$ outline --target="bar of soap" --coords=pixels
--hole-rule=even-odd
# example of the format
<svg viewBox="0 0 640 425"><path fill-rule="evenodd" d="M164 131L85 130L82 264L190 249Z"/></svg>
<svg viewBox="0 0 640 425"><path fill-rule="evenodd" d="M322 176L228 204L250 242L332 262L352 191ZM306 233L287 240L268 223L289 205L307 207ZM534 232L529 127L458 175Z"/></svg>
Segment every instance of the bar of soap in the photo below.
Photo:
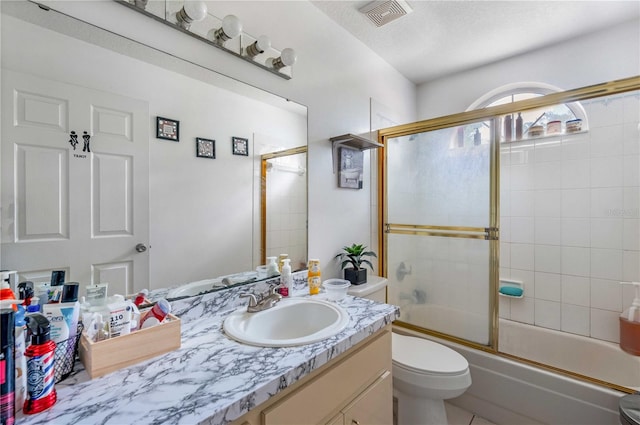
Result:
<svg viewBox="0 0 640 425"><path fill-rule="evenodd" d="M504 286L499 289L499 292L503 294L504 295L517 297L521 297L523 294L523 289L518 287L508 286Z"/></svg>

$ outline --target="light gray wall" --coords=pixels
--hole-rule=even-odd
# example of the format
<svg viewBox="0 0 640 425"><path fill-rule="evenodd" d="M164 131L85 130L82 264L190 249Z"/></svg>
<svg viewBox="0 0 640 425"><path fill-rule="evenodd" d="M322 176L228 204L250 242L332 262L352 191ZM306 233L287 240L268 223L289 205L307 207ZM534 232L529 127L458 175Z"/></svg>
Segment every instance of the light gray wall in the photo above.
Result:
<svg viewBox="0 0 640 425"><path fill-rule="evenodd" d="M418 119L422 120L464 111L477 99L489 91L510 83L523 82L542 82L556 86L562 89L572 89L633 76L640 74L640 21L634 20L603 31L597 32L562 43L482 67L462 72L423 84L418 87L417 102Z"/></svg>
<svg viewBox="0 0 640 425"><path fill-rule="evenodd" d="M337 178L332 172L331 145L328 138L346 133L366 133L370 127L370 102L372 98L393 115L390 119L397 123L415 122L416 89L414 85L307 1L223 1L209 2L210 13L221 17L232 12L242 20L246 32L253 35L268 34L275 48L293 47L298 53L298 61L293 69L293 79L287 81L143 16L109 0L68 2L60 1L45 2L51 7L99 26L173 53L232 77L308 106L309 166L309 257L321 259L324 277L338 277L340 268L332 259L342 246L358 241L375 247L378 241L371 241L372 220L369 211L375 196L375 190L369 182L369 155L365 152L365 190L337 189Z"/></svg>

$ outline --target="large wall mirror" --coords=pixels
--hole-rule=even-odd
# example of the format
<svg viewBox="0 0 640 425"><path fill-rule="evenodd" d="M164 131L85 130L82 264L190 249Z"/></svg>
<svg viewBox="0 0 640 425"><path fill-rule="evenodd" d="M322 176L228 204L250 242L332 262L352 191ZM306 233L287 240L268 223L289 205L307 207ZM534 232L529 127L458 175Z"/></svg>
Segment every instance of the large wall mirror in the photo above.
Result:
<svg viewBox="0 0 640 425"><path fill-rule="evenodd" d="M307 108L55 11L42 9L30 2L2 1L2 47L2 244L0 255L2 269L18 270L21 280L48 281L52 270L67 270L67 279L85 284L109 281L111 293L134 293L143 288L162 288L252 270L263 263L261 252L303 250L299 263L306 259L306 153L292 185L291 178L270 180L269 190L282 197L295 185L295 198L305 197L296 208L297 223L304 223L304 231L289 239L295 246L264 247L261 226L273 202L267 202L267 211L263 211L262 158L273 153L307 148Z"/></svg>

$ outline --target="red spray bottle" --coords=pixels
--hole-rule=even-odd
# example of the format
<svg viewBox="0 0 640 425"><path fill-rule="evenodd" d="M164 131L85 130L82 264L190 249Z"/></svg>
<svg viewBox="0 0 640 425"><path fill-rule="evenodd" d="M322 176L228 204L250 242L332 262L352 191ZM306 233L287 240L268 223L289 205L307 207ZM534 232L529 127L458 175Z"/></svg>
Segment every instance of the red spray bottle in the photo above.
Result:
<svg viewBox="0 0 640 425"><path fill-rule="evenodd" d="M31 339L31 344L25 352L27 367L27 396L24 404L23 411L26 414L34 414L46 410L55 404L57 399L57 394L54 387L54 361L56 344L50 338L50 325L48 320L44 315L37 313L25 316Z"/></svg>

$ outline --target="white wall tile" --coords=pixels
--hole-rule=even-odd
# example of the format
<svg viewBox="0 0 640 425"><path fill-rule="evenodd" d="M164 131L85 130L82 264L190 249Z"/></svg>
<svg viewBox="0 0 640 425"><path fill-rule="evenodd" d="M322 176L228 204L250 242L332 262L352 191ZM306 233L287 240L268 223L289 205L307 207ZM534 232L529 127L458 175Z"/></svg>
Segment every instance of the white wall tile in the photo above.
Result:
<svg viewBox="0 0 640 425"><path fill-rule="evenodd" d="M561 211L562 217L590 217L591 194L591 190L587 188L581 189L570 189L562 190L561 200L562 204Z"/></svg>
<svg viewBox="0 0 640 425"><path fill-rule="evenodd" d="M541 162L556 161L560 161L562 158L562 154L561 137L558 135L558 139L549 137L535 141L535 162L539 163Z"/></svg>
<svg viewBox="0 0 640 425"><path fill-rule="evenodd" d="M591 299L590 292L591 291L590 284L590 279L587 277L583 277L563 274L561 277L562 295L561 300L563 304L570 304L588 307L590 306Z"/></svg>
<svg viewBox="0 0 640 425"><path fill-rule="evenodd" d="M530 298L525 295L525 297L521 299L516 299L512 300L511 307L511 319L520 322L530 324L534 324L535 316L535 305L534 298Z"/></svg>
<svg viewBox="0 0 640 425"><path fill-rule="evenodd" d="M568 332L585 336L589 336L590 332L590 309L587 307L568 304L562 304L561 309L561 331Z"/></svg>
<svg viewBox="0 0 640 425"><path fill-rule="evenodd" d="M562 249L562 274L587 277L590 276L590 248L576 247L570 247L564 246Z"/></svg>
<svg viewBox="0 0 640 425"><path fill-rule="evenodd" d="M591 221L591 247L595 248L622 249L623 231L623 220L620 218L607 218L603 219L597 218L593 218Z"/></svg>
<svg viewBox="0 0 640 425"><path fill-rule="evenodd" d="M558 302L542 300L536 299L534 304L535 306L535 325L547 328L559 330L561 329L561 304Z"/></svg>
<svg viewBox="0 0 640 425"><path fill-rule="evenodd" d="M515 269L526 270L534 270L534 246L530 244L519 244L511 243L511 267Z"/></svg>
<svg viewBox="0 0 640 425"><path fill-rule="evenodd" d="M624 205L623 200L623 192L622 188L595 188L591 190L591 204L590 213L592 218L610 218L612 215L612 211L623 210Z"/></svg>
<svg viewBox="0 0 640 425"><path fill-rule="evenodd" d="M579 159L575 160L562 161L561 180L562 178L562 188L568 189L571 188L586 188L590 187L590 160L586 159Z"/></svg>
<svg viewBox="0 0 640 425"><path fill-rule="evenodd" d="M511 217L509 216L501 216L500 219L499 227L500 233L500 240L506 242L510 242L511 240Z"/></svg>
<svg viewBox="0 0 640 425"><path fill-rule="evenodd" d="M553 162L546 162L536 163L534 167L534 177L535 181L534 186L535 189L558 189L562 188L562 183L563 176L561 162L555 161Z"/></svg>
<svg viewBox="0 0 640 425"><path fill-rule="evenodd" d="M637 251L640 250L640 219L623 219L623 250L633 250Z"/></svg>
<svg viewBox="0 0 640 425"><path fill-rule="evenodd" d="M511 190L530 190L534 189L534 176L535 174L533 165L525 164L523 165L512 165L510 175L511 173Z"/></svg>
<svg viewBox="0 0 640 425"><path fill-rule="evenodd" d="M591 316L591 327L590 336L594 338L600 339L616 343L619 343L619 313L611 311L591 308L590 318Z"/></svg>
<svg viewBox="0 0 640 425"><path fill-rule="evenodd" d="M587 134L569 134L563 136L562 147L562 161L581 159L586 159L590 157L590 136Z"/></svg>
<svg viewBox="0 0 640 425"><path fill-rule="evenodd" d="M623 161L622 156L608 156L610 157L593 158L590 162L590 181L591 187L618 187L623 185Z"/></svg>
<svg viewBox="0 0 640 425"><path fill-rule="evenodd" d="M585 247L590 247L590 219L586 218L563 218L561 226L562 226L562 245L568 246Z"/></svg>
<svg viewBox="0 0 640 425"><path fill-rule="evenodd" d="M499 317L505 319L510 319L511 317L510 311L511 299L508 298L503 296L499 296Z"/></svg>
<svg viewBox="0 0 640 425"><path fill-rule="evenodd" d="M590 129L591 130L601 127L606 127L617 124L621 124L624 118L623 111L623 102L617 99L613 100L610 97L605 99L595 99L586 106Z"/></svg>
<svg viewBox="0 0 640 425"><path fill-rule="evenodd" d="M499 259L501 268L509 268L511 267L511 263L510 259L511 255L511 250L510 243L502 242L500 242L500 251L499 255L500 255ZM500 274L501 277L504 274Z"/></svg>
<svg viewBox="0 0 640 425"><path fill-rule="evenodd" d="M561 196L562 192L561 190L537 190L535 193L535 217L560 217L562 212Z"/></svg>
<svg viewBox="0 0 640 425"><path fill-rule="evenodd" d="M606 310L615 311L619 313L622 311L622 286L619 281L590 278L591 292L591 307Z"/></svg>
<svg viewBox="0 0 640 425"><path fill-rule="evenodd" d="M511 240L513 243L530 244L534 242L534 217L512 217L511 222Z"/></svg>
<svg viewBox="0 0 640 425"><path fill-rule="evenodd" d="M637 95L635 96L627 96L622 99L623 107L623 120L625 123L630 122L637 122L640 117L640 99Z"/></svg>
<svg viewBox="0 0 640 425"><path fill-rule="evenodd" d="M535 245L535 270L537 271L561 274L561 267L562 249L560 246L542 245Z"/></svg>
<svg viewBox="0 0 640 425"><path fill-rule="evenodd" d="M541 299L560 302L561 300L561 274L537 272L535 274L535 299Z"/></svg>
<svg viewBox="0 0 640 425"><path fill-rule="evenodd" d="M534 272L532 271L517 269L511 269L510 274L510 278L514 280L522 282L525 297L533 298L535 293L535 283Z"/></svg>
<svg viewBox="0 0 640 425"><path fill-rule="evenodd" d="M623 158L624 163L623 168L623 183L625 187L634 186L640 186L640 155L628 155Z"/></svg>
<svg viewBox="0 0 640 425"><path fill-rule="evenodd" d="M621 122L619 125L609 125L605 127L598 127L590 129L591 142L590 151L591 158L623 155L623 126Z"/></svg>
<svg viewBox="0 0 640 425"><path fill-rule="evenodd" d="M623 217L634 218L638 218L640 215L640 186L634 187L627 187L623 189Z"/></svg>
<svg viewBox="0 0 640 425"><path fill-rule="evenodd" d="M637 120L634 122L628 122L623 125L623 139L624 155L635 155L640 154L640 125Z"/></svg>
<svg viewBox="0 0 640 425"><path fill-rule="evenodd" d="M535 233L535 237L534 241L536 244L551 245L560 245L562 242L562 219L558 218L536 218L534 227Z"/></svg>
<svg viewBox="0 0 640 425"><path fill-rule="evenodd" d="M622 250L601 249L591 248L591 276L595 278L609 279L618 281L622 279L623 259Z"/></svg>
<svg viewBox="0 0 640 425"><path fill-rule="evenodd" d="M640 281L640 251L623 251L623 273L622 280L627 281Z"/></svg>
<svg viewBox="0 0 640 425"><path fill-rule="evenodd" d="M516 217L532 217L534 213L535 192L532 190L522 190L518 191L511 191L511 216Z"/></svg>

